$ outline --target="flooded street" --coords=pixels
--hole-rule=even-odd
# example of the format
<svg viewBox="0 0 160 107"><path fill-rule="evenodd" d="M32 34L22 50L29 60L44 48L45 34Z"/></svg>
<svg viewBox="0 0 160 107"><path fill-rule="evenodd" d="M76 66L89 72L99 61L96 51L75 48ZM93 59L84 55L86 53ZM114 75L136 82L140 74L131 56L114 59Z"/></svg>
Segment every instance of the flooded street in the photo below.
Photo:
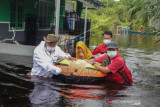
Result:
<svg viewBox="0 0 160 107"><path fill-rule="evenodd" d="M132 73L134 82L133 86L127 86L119 84L113 84L109 83L101 84L90 85L68 84L59 82L53 79L32 79L32 80L27 77L27 73L29 73L32 67L32 57L13 56L9 55L4 55L0 54L0 106L3 107L64 107L128 107L132 106L138 107L136 106L143 107L159 107L160 103L160 41L158 44L154 36L130 35L121 36L123 35L114 37L114 41L117 41L120 47L120 53L124 58L128 67ZM91 46L95 45L100 44L101 40L99 40L92 38L91 41Z"/></svg>

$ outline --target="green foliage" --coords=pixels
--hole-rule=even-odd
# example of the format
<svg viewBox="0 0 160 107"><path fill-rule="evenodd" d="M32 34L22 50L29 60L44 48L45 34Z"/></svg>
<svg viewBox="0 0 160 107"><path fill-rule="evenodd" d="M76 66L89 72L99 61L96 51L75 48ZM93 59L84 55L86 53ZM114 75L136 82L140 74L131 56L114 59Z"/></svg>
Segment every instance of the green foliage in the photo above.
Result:
<svg viewBox="0 0 160 107"><path fill-rule="evenodd" d="M150 28L153 29L159 30L160 28L160 0L134 0L134 4L135 4L130 10L131 14L131 17L133 21L132 22L137 25L137 24L141 24L145 26L146 28L147 26L149 30Z"/></svg>
<svg viewBox="0 0 160 107"><path fill-rule="evenodd" d="M88 18L91 19L91 35L92 37L96 36L97 38L97 36L101 37L102 33L107 30L111 30L113 33L116 29L116 26L122 25L125 26L129 26L131 24L130 15L128 12L128 11L133 5L132 0L121 0L118 2L113 1L115 0L101 0L106 6L106 8L103 8L99 10L94 10L92 9L88 10ZM86 11L83 11L83 18L84 16L84 12Z"/></svg>
<svg viewBox="0 0 160 107"><path fill-rule="evenodd" d="M121 0L118 2L113 1L115 0L101 0L106 6L106 8L103 8L99 10L94 10L92 9L88 10L88 18L91 19L91 36L101 36L102 33L106 30L110 30L113 32L115 32L116 28L116 26L122 25L123 26L130 26L131 29L137 31L140 26L143 25L144 28L145 26L144 30L147 30L153 32L153 30L155 31L159 31L160 29L160 0ZM84 10L83 12L83 18L84 16Z"/></svg>

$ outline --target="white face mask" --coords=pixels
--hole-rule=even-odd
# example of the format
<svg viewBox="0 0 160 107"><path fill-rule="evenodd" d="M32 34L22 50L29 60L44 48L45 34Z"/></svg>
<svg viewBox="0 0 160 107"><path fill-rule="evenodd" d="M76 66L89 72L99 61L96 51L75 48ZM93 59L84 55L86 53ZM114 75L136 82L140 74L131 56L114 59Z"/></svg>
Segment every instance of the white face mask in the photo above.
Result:
<svg viewBox="0 0 160 107"><path fill-rule="evenodd" d="M110 40L104 39L103 42L106 44L108 44L112 41Z"/></svg>
<svg viewBox="0 0 160 107"><path fill-rule="evenodd" d="M117 54L117 51L107 51L107 53L110 58L114 58Z"/></svg>
<svg viewBox="0 0 160 107"><path fill-rule="evenodd" d="M51 52L52 51L56 48L54 46L54 48L47 46L47 48L46 46L47 50Z"/></svg>

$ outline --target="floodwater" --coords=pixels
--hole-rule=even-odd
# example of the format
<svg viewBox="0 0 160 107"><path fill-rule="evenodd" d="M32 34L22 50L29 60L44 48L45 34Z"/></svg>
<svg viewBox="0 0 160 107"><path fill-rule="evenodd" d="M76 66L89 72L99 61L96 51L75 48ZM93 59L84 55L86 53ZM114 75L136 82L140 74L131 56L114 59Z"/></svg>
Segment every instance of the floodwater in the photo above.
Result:
<svg viewBox="0 0 160 107"><path fill-rule="evenodd" d="M107 83L91 85L69 84L59 82L53 79L34 79L32 80L27 77L27 73L30 72L32 65L32 57L28 57L5 55L0 54L0 106L3 107L131 107L159 107L160 103L160 44L155 36L139 35L124 35L119 36L115 36L113 40L118 42L120 46L120 53L124 58L128 67L131 71L133 76L134 84L131 86L127 86L120 84L115 84ZM92 38L92 46L100 43L100 38L99 40Z"/></svg>

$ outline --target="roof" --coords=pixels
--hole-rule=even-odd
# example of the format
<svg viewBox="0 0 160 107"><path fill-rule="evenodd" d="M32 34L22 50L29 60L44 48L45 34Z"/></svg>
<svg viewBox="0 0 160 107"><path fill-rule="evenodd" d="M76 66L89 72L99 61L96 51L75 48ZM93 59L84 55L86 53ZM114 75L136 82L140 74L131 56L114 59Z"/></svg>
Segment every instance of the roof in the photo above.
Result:
<svg viewBox="0 0 160 107"><path fill-rule="evenodd" d="M107 7L100 1L102 0L77 0L84 3L88 5L91 5L95 8Z"/></svg>

